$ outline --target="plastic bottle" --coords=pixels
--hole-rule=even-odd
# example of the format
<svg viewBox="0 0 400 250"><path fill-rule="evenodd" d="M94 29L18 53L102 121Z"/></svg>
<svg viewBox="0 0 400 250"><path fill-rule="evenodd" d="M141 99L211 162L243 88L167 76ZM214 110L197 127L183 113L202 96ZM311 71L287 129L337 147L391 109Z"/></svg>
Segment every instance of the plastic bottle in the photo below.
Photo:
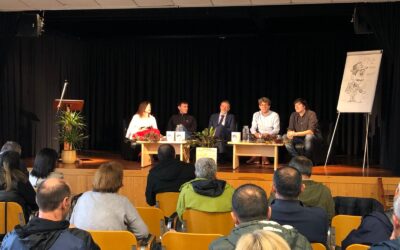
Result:
<svg viewBox="0 0 400 250"><path fill-rule="evenodd" d="M246 124L243 128L242 133L242 140L245 142L249 142L250 140L250 133L249 128Z"/></svg>

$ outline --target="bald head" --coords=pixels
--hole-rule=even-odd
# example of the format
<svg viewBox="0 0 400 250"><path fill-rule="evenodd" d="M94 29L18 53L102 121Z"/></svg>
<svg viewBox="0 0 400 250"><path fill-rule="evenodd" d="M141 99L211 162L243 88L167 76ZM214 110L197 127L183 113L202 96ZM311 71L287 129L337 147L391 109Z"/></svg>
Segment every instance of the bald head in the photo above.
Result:
<svg viewBox="0 0 400 250"><path fill-rule="evenodd" d="M292 167L283 167L275 171L273 178L273 184L277 193L283 198L286 199L297 199L301 192L302 182L302 177L300 172L296 169Z"/></svg>
<svg viewBox="0 0 400 250"><path fill-rule="evenodd" d="M71 191L69 186L64 180L56 178L47 179L38 186L36 197L36 201L39 207L40 211L48 212L56 210L61 204L65 198L71 196Z"/></svg>
<svg viewBox="0 0 400 250"><path fill-rule="evenodd" d="M267 219L268 215L268 204L267 195L265 191L260 187L256 185L252 184L245 184L236 189L232 197L232 209L235 214L241 222L245 222L254 220L258 220Z"/></svg>

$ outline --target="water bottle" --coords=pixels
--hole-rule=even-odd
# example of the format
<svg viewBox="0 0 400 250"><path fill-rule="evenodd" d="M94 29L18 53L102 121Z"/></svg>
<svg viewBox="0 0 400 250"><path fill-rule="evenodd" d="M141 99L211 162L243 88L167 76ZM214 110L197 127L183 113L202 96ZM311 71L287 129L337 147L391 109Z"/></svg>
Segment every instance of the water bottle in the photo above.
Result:
<svg viewBox="0 0 400 250"><path fill-rule="evenodd" d="M250 133L249 128L247 125L243 127L242 134L242 140L245 142L249 142L250 140Z"/></svg>
<svg viewBox="0 0 400 250"><path fill-rule="evenodd" d="M182 124L178 124L176 127L175 131L182 132L180 131L184 131L183 125Z"/></svg>

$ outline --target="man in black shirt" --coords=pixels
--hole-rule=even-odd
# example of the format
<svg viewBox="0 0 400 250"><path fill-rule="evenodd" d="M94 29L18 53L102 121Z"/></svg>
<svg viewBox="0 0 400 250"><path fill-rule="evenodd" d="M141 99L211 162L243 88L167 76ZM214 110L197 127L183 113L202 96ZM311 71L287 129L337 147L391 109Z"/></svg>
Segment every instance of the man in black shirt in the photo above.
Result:
<svg viewBox="0 0 400 250"><path fill-rule="evenodd" d="M188 114L189 105L187 101L183 101L179 102L177 107L179 111L179 114L176 114L171 116L167 125L167 131L175 131L177 126L177 125L181 125L184 127L185 131L191 133L196 132L197 127L197 123L196 119L192 116Z"/></svg>
<svg viewBox="0 0 400 250"><path fill-rule="evenodd" d="M308 106L306 100L299 98L294 101L295 112L291 113L287 134L283 136L286 148L293 158L294 157L300 155L296 148L296 144L304 144L304 155L311 159L312 157L312 152L314 147L317 142L322 140L320 132L318 128L318 120L315 112L308 109Z"/></svg>

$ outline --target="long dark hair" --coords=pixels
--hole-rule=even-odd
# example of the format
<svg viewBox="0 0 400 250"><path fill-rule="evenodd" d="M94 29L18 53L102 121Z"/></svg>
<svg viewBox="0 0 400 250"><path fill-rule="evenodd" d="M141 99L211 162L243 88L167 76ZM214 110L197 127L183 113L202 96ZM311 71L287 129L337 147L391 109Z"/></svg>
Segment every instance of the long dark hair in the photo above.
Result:
<svg viewBox="0 0 400 250"><path fill-rule="evenodd" d="M28 181L26 176L20 169L20 156L18 152L12 151L6 151L2 153L1 152L0 161L0 189L2 189L6 191L11 191L13 188L15 183L20 182L26 183Z"/></svg>
<svg viewBox="0 0 400 250"><path fill-rule="evenodd" d="M37 154L35 158L33 168L31 172L32 175L39 178L46 178L50 173L54 171L58 157L58 156L57 152L53 149L49 148L42 148Z"/></svg>

